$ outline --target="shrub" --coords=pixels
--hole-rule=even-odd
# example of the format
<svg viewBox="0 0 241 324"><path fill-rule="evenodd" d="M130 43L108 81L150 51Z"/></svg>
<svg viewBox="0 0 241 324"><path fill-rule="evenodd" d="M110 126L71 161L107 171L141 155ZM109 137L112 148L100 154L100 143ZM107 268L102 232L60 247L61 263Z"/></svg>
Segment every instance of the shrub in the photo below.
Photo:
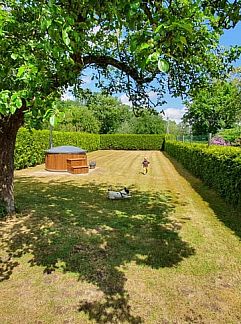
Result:
<svg viewBox="0 0 241 324"><path fill-rule="evenodd" d="M80 147L85 150L90 151L94 151L99 149L100 145L100 135L98 134L81 133L77 132L64 132L57 131L53 132L53 140L54 146L70 145Z"/></svg>
<svg viewBox="0 0 241 324"><path fill-rule="evenodd" d="M241 147L241 137L236 139L230 144L233 146Z"/></svg>
<svg viewBox="0 0 241 324"><path fill-rule="evenodd" d="M155 134L151 135L147 135L141 134L143 135L135 134L104 134L100 136L100 148L102 149L106 149L129 150L160 150L162 146L164 139L164 135L157 135Z"/></svg>
<svg viewBox="0 0 241 324"><path fill-rule="evenodd" d="M230 142L234 142L236 139L241 137L241 128L239 127L235 127L237 128L225 129L223 130L218 133L218 136L220 136L225 139L225 140Z"/></svg>
<svg viewBox="0 0 241 324"><path fill-rule="evenodd" d="M160 150L163 144L164 136L160 135L145 135L123 134L112 134L104 135L73 132L65 132L53 131L53 142L54 146L70 145L80 147L88 151L92 151L100 149L105 149L150 150ZM18 132L15 150L15 169L21 169L43 163L45 156L45 152L49 147L49 130L28 130L23 128Z"/></svg>
<svg viewBox="0 0 241 324"><path fill-rule="evenodd" d="M221 196L234 205L241 205L241 152L240 148L216 146L212 146L208 147L203 144L190 144L171 141L167 141L165 144L165 151L177 160L181 162L183 166L206 183L208 185L216 190Z"/></svg>
<svg viewBox="0 0 241 324"><path fill-rule="evenodd" d="M211 144L216 145L229 146L230 144L231 143L225 140L221 137L217 136L213 137L211 140Z"/></svg>
<svg viewBox="0 0 241 324"><path fill-rule="evenodd" d="M34 130L30 131L23 128L18 131L17 137L14 156L15 162L14 160L15 169L20 169L39 164L43 163L44 159L44 154L45 150L49 148L49 131L40 131Z"/></svg>

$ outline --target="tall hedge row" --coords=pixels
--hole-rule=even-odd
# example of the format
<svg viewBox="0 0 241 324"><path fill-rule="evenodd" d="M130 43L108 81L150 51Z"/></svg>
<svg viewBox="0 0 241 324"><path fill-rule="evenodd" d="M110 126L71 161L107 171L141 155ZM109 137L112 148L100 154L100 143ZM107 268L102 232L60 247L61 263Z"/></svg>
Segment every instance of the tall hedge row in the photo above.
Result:
<svg viewBox="0 0 241 324"><path fill-rule="evenodd" d="M49 131L45 130L28 130L23 128L18 131L15 152L15 169L20 169L39 164L43 163L45 155L45 151L49 148ZM71 145L80 147L88 151L98 150L100 143L100 139L99 135L95 134L91 134L71 132L61 132L53 131L53 142L54 146Z"/></svg>
<svg viewBox="0 0 241 324"><path fill-rule="evenodd" d="M160 150L163 144L164 139L164 135L159 135L133 134L104 134L100 136L100 148L103 149L129 150Z"/></svg>
<svg viewBox="0 0 241 324"><path fill-rule="evenodd" d="M75 132L63 132L53 131L53 142L54 146L71 145L83 148L88 151L92 151L100 149L117 149L140 150L159 150L163 144L164 136L160 135L140 135L130 134L126 135L120 134L121 135L115 134L105 135L81 133ZM49 130L28 130L23 128L18 131L15 152L15 169L20 169L39 164L44 163L45 152L49 147Z"/></svg>
<svg viewBox="0 0 241 324"><path fill-rule="evenodd" d="M166 141L165 146L165 151L177 160L188 170L193 174L201 179L205 183L214 189L231 204L241 206L241 148L230 147L212 146L208 147L204 144L192 144L170 141Z"/></svg>

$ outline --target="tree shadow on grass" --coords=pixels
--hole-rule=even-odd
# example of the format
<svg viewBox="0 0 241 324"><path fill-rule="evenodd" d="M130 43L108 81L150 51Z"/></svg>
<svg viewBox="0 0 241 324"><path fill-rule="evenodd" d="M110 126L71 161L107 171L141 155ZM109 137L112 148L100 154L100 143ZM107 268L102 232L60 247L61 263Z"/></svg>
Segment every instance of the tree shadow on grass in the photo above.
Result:
<svg viewBox="0 0 241 324"><path fill-rule="evenodd" d="M130 200L111 201L106 198L106 188L105 184L97 187L93 184L84 185L79 187L70 182L64 183L51 182L47 184L31 180L30 178L19 178L16 182L16 198L19 209L23 212L23 216L9 229L5 239L8 254L13 258L21 256L26 253L31 253L32 257L29 264L44 266L44 272L51 274L57 268L65 272L73 272L78 274L80 280L84 280L97 286L103 293L105 298L100 301L92 300L82 300L79 306L79 311L83 311L88 314L89 318L95 320L99 323L117 323L121 322L136 323L142 323L141 317L131 315L128 292L124 288L126 280L124 272L120 269L130 262L134 262L139 265L158 269L162 267L172 267L178 264L181 260L194 254L194 249L181 239L178 233L175 222L169 218L175 207L169 193L135 192ZM24 212L29 214L24 216ZM4 223L2 228L4 232Z"/></svg>
<svg viewBox="0 0 241 324"><path fill-rule="evenodd" d="M241 210L232 206L225 202L224 198L220 197L220 195L206 185L199 179L192 175L188 171L183 168L181 164L171 157L169 155L165 154L172 163L178 173L188 181L196 192L208 203L210 207L214 212L218 219L222 222L228 227L241 239Z"/></svg>

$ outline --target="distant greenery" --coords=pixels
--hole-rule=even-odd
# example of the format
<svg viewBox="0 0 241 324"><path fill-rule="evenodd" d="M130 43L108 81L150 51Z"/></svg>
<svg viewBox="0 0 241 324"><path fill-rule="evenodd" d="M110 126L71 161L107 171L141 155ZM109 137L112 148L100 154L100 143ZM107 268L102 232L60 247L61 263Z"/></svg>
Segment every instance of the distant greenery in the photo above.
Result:
<svg viewBox="0 0 241 324"><path fill-rule="evenodd" d="M230 142L234 142L236 139L241 138L241 126L238 126L240 127L236 127L231 129L226 129L219 132L219 135L223 137L226 140Z"/></svg>
<svg viewBox="0 0 241 324"><path fill-rule="evenodd" d="M161 115L154 111L147 110L143 109L137 117L130 106L122 104L120 100L114 97L105 95L100 93L91 93L86 91L84 94L74 101L69 100L65 101L60 100L56 102L56 106L59 112L64 114L54 128L55 130L66 131L72 131L93 133L106 134L120 133L133 134L161 134L165 133L167 127L166 122ZM175 122L169 122L169 129L174 132L178 132L178 128ZM42 124L41 128L45 129L49 129L49 119L47 119Z"/></svg>
<svg viewBox="0 0 241 324"><path fill-rule="evenodd" d="M99 133L101 125L99 120L95 115L93 111L89 110L86 106L82 106L78 101L60 101L56 104L59 110L64 112L64 118L53 128L56 130L74 132L82 132L95 133Z"/></svg>
<svg viewBox="0 0 241 324"><path fill-rule="evenodd" d="M85 107L94 114L95 118L99 121L100 127L99 133L104 134L111 133L115 133L122 123L130 119L133 113L130 107L126 105L122 104L120 100L114 97L105 95L100 93L91 93L83 98L79 98L80 102L85 103Z"/></svg>
<svg viewBox="0 0 241 324"><path fill-rule="evenodd" d="M143 112L143 113L140 117L136 117L133 115L130 119L123 122L120 126L116 131L116 133L128 134L161 134L165 133L166 129L166 123L160 116L151 114L148 112Z"/></svg>
<svg viewBox="0 0 241 324"><path fill-rule="evenodd" d="M241 90L237 82L227 82L215 81L208 87L194 94L186 104L188 110L183 117L183 121L192 126L192 130L194 135L211 133L216 134L219 130L233 127L238 122L241 120Z"/></svg>

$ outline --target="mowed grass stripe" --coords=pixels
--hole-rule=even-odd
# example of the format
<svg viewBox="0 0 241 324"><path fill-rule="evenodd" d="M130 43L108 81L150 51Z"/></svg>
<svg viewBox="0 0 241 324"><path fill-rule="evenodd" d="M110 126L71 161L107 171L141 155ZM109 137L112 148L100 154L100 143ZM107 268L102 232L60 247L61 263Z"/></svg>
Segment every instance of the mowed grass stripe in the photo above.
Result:
<svg viewBox="0 0 241 324"><path fill-rule="evenodd" d="M3 279L1 283L0 314L2 323L33 323L37 321L44 323L224 323L240 323L241 295L241 252L240 211L235 211L225 204L216 194L187 172L177 163L158 151L100 151L88 153L88 160L96 160L97 168L88 175L82 176L66 175L35 176L35 171L44 167L38 167L16 172L16 198L22 212L7 221L1 221L2 238L5 246L0 252L1 260L0 273ZM125 185L131 187L133 197L127 201L109 201L104 193L110 185L117 188ZM149 175L142 175L141 163L145 154L151 162Z"/></svg>

